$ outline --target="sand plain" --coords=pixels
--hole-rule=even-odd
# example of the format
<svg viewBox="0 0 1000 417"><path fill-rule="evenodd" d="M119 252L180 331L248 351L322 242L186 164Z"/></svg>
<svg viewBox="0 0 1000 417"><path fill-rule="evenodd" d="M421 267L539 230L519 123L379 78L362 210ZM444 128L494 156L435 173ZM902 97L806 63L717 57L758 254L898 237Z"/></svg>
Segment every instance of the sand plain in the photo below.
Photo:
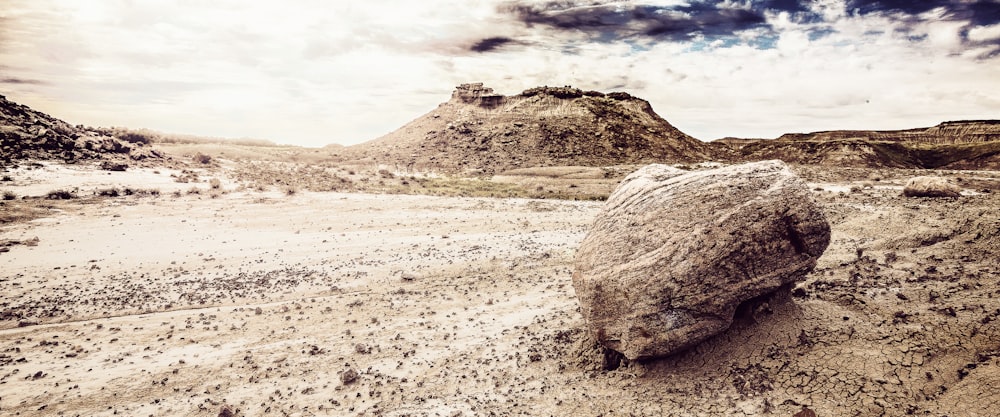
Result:
<svg viewBox="0 0 1000 417"><path fill-rule="evenodd" d="M1000 403L1000 201L995 174L985 175L959 199L916 199L901 197L898 180L864 183L852 178L807 175L833 227L833 241L814 272L789 294L780 294L742 315L730 330L674 357L604 371L580 315L571 284L572 258L601 202L321 192L258 191L237 185L222 172L203 172L201 178L223 178L218 194L206 183L177 183L175 169L140 169L111 174L80 167L48 166L7 173L14 178L1 187L22 196L39 196L54 188L74 188L83 198L61 202L31 199L8 202L5 211L27 204L45 207L43 216L0 225L0 295L0 414L21 416L176 415L389 415L394 416L561 415L792 415L807 407L820 416L991 415ZM160 193L103 198L90 195L105 187L155 187Z"/></svg>

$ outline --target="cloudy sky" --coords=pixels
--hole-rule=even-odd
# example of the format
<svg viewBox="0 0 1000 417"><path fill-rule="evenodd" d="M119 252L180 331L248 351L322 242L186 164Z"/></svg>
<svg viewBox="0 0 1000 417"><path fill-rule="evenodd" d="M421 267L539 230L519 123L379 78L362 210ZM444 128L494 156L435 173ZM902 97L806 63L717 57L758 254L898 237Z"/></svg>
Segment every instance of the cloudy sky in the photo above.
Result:
<svg viewBox="0 0 1000 417"><path fill-rule="evenodd" d="M0 94L76 124L141 127L167 132L224 137L250 137L300 145L353 144L376 138L437 107L460 82L482 82L503 94L515 94L532 86L567 86L604 91L625 91L650 101L657 112L680 129L704 141L724 137L776 137L782 133L837 129L890 129L929 126L945 120L1000 118L1000 0L903 0L595 1L464 0L280 1L0 0Z"/></svg>

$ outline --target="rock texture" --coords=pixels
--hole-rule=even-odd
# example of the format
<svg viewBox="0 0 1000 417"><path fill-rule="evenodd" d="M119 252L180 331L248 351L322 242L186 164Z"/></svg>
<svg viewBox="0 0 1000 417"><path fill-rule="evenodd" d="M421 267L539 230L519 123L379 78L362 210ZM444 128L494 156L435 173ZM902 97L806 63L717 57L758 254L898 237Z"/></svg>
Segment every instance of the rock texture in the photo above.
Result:
<svg viewBox="0 0 1000 417"><path fill-rule="evenodd" d="M711 142L710 147L715 158L730 161L750 161L766 159L779 159L788 162L844 167L946 168L951 169L1000 169L1000 120L946 121L934 127L889 131L843 130L785 134L776 139L747 139L727 138Z"/></svg>
<svg viewBox="0 0 1000 417"><path fill-rule="evenodd" d="M55 159L71 162L83 160L101 160L136 161L151 158L158 159L164 157L160 152L144 144L118 138L81 126L76 126L25 106L8 100L0 94L0 167L15 160L32 159Z"/></svg>
<svg viewBox="0 0 1000 417"><path fill-rule="evenodd" d="M686 348L728 328L739 304L802 279L813 267L830 242L830 227L804 182L779 161L766 161L697 172L687 172L660 165L649 165L628 176L611 195L576 253L573 284L589 327L600 343L632 360L664 356Z"/></svg>
<svg viewBox="0 0 1000 417"><path fill-rule="evenodd" d="M911 197L948 197L955 198L961 196L961 189L944 178L933 176L920 176L909 179L904 187L903 192L904 196Z"/></svg>
<svg viewBox="0 0 1000 417"><path fill-rule="evenodd" d="M567 87L544 87L532 88L513 96L500 95L479 83L458 85L449 100L431 112L376 140L347 148L339 152L345 159L360 160L394 166L399 169L459 173L493 174L517 168L560 165L604 166L634 163L669 162L695 162L709 159L705 144L683 133L655 113L648 102L622 92L604 93Z"/></svg>

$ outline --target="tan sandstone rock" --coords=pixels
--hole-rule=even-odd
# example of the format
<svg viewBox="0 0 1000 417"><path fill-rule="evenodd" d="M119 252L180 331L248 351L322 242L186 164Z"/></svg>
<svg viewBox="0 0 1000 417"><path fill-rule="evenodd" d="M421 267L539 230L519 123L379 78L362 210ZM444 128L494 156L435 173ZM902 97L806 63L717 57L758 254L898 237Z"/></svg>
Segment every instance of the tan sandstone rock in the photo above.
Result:
<svg viewBox="0 0 1000 417"><path fill-rule="evenodd" d="M804 182L779 161L766 161L691 173L662 165L649 165L626 177L607 200L576 254L573 284L589 327L600 343L632 360L665 356L693 345L729 327L739 303L771 292L802 279L813 267L830 242L830 227Z"/></svg>
<svg viewBox="0 0 1000 417"><path fill-rule="evenodd" d="M920 176L909 179L904 187L903 192L904 196L911 197L961 197L960 193L961 189L944 178L933 176Z"/></svg>

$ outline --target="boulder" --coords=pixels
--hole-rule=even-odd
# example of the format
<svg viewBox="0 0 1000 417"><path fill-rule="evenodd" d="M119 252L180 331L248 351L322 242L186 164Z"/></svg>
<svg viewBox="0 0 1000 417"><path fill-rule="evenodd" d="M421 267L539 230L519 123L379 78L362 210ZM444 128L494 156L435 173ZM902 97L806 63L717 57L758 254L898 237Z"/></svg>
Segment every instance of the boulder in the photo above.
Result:
<svg viewBox="0 0 1000 417"><path fill-rule="evenodd" d="M100 169L107 171L112 171L123 172L127 170L129 164L108 160L104 160L100 165Z"/></svg>
<svg viewBox="0 0 1000 417"><path fill-rule="evenodd" d="M573 284L592 335L606 348L618 352L631 361L668 355L689 347L728 328L740 303L774 292L804 278L830 243L830 228L825 216L813 199L806 184L779 161L766 161L690 173L662 165L648 165L625 178L609 197L580 246L575 258Z"/></svg>
<svg viewBox="0 0 1000 417"><path fill-rule="evenodd" d="M904 187L903 192L904 196L911 197L951 197L953 198L961 196L959 187L951 183L945 178L933 176L920 176L909 179Z"/></svg>

